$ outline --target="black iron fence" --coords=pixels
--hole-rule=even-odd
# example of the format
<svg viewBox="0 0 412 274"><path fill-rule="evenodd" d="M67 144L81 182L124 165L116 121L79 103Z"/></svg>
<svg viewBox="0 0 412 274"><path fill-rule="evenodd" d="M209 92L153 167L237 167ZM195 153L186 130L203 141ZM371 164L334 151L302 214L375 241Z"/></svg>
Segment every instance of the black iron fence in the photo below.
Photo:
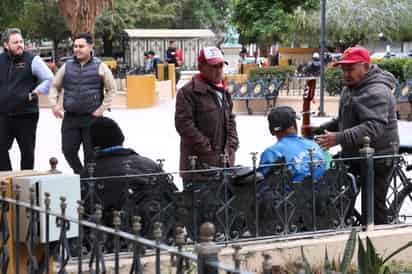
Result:
<svg viewBox="0 0 412 274"><path fill-rule="evenodd" d="M1 273L52 273L50 267L50 259L58 263L57 273L65 273L72 251L67 234L68 229L74 224L78 224L78 233L77 242L80 249L84 247L86 234L91 248L90 252L87 256L88 266L84 267L85 259L82 250L77 250L78 266L75 273L107 273L104 252L104 242L107 236L112 236L114 244L114 273L120 273L120 245L122 240L127 241L131 246L133 260L128 273L143 273L148 270L144 269L141 259L144 250L151 249L155 257L155 268L154 273L161 273L162 253L167 253L173 262L170 273L183 273L193 261L196 265L196 273L219 273L223 271L227 273L252 273L240 270L241 258L239 254L239 247L236 247L233 266L225 266L219 262L218 255L220 249L213 241L215 231L214 224L206 223L201 226L199 242L195 247L197 255L183 250L185 243L184 230L180 227L176 228L175 247L162 243L162 236L161 223L156 222L153 227L153 240L141 237L142 224L140 216L133 216L132 221L132 234L121 230L121 220L119 211L113 213L113 228L102 225L103 212L101 205L96 205L94 213L90 217L93 221L86 220L86 210L82 201L78 203L78 217L66 216L66 210L67 206L65 198L61 197L60 212L52 212L49 207L51 197L47 193L43 207L36 205L35 189L31 187L29 203L20 200L20 189L17 185L13 192L12 198L8 197L7 192L8 185L2 181L1 188L1 212L0 227L1 231L0 260ZM22 208L26 208L29 218L26 242L22 246L19 238L20 232L19 215ZM40 228L39 215L45 215L46 225L41 228L45 229L46 240L41 257L36 254L39 246L38 233ZM49 242L51 218L56 218L56 224L60 231L59 240L55 242ZM21 265L21 254L24 254L25 266ZM14 241L9 240L11 234L15 235ZM8 216L12 210L12 217ZM10 228L14 226L14 231Z"/></svg>
<svg viewBox="0 0 412 274"><path fill-rule="evenodd" d="M234 245L233 267L226 267L218 262L218 253L221 246L239 242L243 239L251 239L324 230L343 230L358 225L365 229L374 229L374 182L376 162L384 162L391 166L386 203L388 222L398 223L410 216L400 213L405 200L412 199L412 183L405 171L412 168L407 163L403 154L375 155L366 139L365 146L356 157L347 158L337 157L332 160L329 168L320 179L315 179L314 168L322 163L313 159L303 164L309 165L310 174L300 183L292 182L289 166L297 163L279 162L263 166L270 168L269 175L262 177L257 171L257 154L252 152L252 167L228 167L228 157L222 154L220 167L203 167L195 157L190 157L192 169L175 173L158 172L135 174L129 162L124 162L130 171L121 176L98 176L95 165L89 165L89 175L81 179L82 200L78 202L78 217L67 216L67 201L62 197L60 203L60 212L53 212L50 208L50 195L46 193L44 201L39 201L34 188L30 190L29 201L22 201L20 196L21 190L18 185L11 189L11 184L2 183L0 202L1 207L0 228L0 267L3 273L19 273L21 262L25 261L27 273L49 273L49 262L51 258L59 264L59 273L65 273L70 257L77 257L77 273L83 273L84 268L99 273L106 273L105 254L114 254L114 272L120 273L120 254L125 251L131 253L133 258L129 273L143 273L142 259L147 253L155 256L155 273L160 273L165 254L171 257L173 271L180 274L194 263L198 273L216 273L220 270L229 273L248 273L240 270L241 260L239 245ZM27 213L27 231L25 240L20 239L22 225L20 221L23 207ZM183 191L178 191L173 184L173 174L185 177ZM42 257L37 255L40 229L44 231L46 237ZM54 220L59 230L58 241L49 241L50 229ZM78 225L77 237L73 239L67 236L72 225ZM362 197L361 213L355 209L355 200L360 192ZM361 167L359 173L353 174L348 166L355 162ZM187 245L194 245L197 255L184 251ZM264 264L267 270L271 259L266 256ZM159 161L159 171L164 163ZM41 219L46 223L43 227Z"/></svg>

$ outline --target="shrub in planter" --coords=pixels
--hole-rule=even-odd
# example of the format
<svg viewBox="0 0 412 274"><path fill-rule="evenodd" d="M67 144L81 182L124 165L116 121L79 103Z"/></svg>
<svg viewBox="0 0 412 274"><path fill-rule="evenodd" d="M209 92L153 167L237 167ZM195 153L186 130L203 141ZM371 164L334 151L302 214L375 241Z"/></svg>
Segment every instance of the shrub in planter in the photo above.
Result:
<svg viewBox="0 0 412 274"><path fill-rule="evenodd" d="M325 71L325 89L327 93L331 96L334 96L339 95L343 87L343 74L342 70L338 67L328 67Z"/></svg>
<svg viewBox="0 0 412 274"><path fill-rule="evenodd" d="M274 67L260 68L254 69L249 71L248 78L251 81L256 81L261 79L266 80L275 78L277 79L284 80L294 75L296 70L296 67L287 65L289 66L278 66Z"/></svg>
<svg viewBox="0 0 412 274"><path fill-rule="evenodd" d="M412 81L412 59L411 59L409 60L408 60L404 63L403 68L403 76L404 80L411 81Z"/></svg>
<svg viewBox="0 0 412 274"><path fill-rule="evenodd" d="M408 62L410 60L407 58L394 58L390 59L385 59L378 61L374 61L372 62L376 64L383 70L385 70L390 72L401 82L405 81L403 70L404 64Z"/></svg>

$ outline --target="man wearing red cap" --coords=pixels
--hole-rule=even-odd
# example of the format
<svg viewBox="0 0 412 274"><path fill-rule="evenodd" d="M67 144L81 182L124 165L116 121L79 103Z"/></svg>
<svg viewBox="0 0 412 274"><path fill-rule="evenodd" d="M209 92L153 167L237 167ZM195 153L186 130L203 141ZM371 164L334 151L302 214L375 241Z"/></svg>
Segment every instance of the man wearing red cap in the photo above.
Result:
<svg viewBox="0 0 412 274"><path fill-rule="evenodd" d="M180 170L186 170L190 169L190 165L189 156L197 156L197 162L199 167L212 166L221 166L220 154L228 154L229 160L230 165L234 165L235 153L238 147L238 137L236 128L235 117L232 111L233 105L231 98L224 81L223 67L225 62L221 51L216 47L205 47L200 50L198 58L198 68L200 73L194 76L193 79L178 91L176 101L175 126L181 138L180 151ZM193 179L193 176L182 174L185 183Z"/></svg>
<svg viewBox="0 0 412 274"><path fill-rule="evenodd" d="M341 59L336 65L341 67L343 72L343 81L345 86L341 94L338 117L327 123L322 125L319 129L325 132L316 139L323 148L327 149L336 145L341 145L343 157L356 156L363 144L363 137L368 136L376 154L384 155L397 153L399 141L397 121L395 108L396 104L392 91L396 85L396 80L390 72L383 71L376 65L371 65L369 51L361 46L346 49ZM387 210L385 202L389 177L393 167L392 159L375 160L375 224L387 223ZM359 163L352 161L350 163L351 171L356 174L360 173Z"/></svg>

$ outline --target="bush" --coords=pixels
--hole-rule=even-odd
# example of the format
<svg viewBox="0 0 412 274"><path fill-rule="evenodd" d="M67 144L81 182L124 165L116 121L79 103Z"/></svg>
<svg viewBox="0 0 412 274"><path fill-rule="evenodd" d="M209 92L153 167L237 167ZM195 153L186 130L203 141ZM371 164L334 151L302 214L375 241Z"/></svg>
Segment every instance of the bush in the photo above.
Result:
<svg viewBox="0 0 412 274"><path fill-rule="evenodd" d="M342 70L338 67L328 67L325 71L325 89L327 93L331 96L334 96L339 95L343 87L343 74Z"/></svg>
<svg viewBox="0 0 412 274"><path fill-rule="evenodd" d="M276 67L258 68L249 71L248 78L251 81L256 81L261 79L265 80L274 78L284 80L294 75L296 70L296 67L292 66L278 66Z"/></svg>
<svg viewBox="0 0 412 274"><path fill-rule="evenodd" d="M393 58L391 59L383 59L378 61L374 61L372 62L376 64L383 70L389 71L391 73L401 82L405 81L403 69L404 65L410 59L406 58Z"/></svg>
<svg viewBox="0 0 412 274"><path fill-rule="evenodd" d="M410 59L406 61L403 66L403 79L406 80L411 80L412 78L412 59Z"/></svg>

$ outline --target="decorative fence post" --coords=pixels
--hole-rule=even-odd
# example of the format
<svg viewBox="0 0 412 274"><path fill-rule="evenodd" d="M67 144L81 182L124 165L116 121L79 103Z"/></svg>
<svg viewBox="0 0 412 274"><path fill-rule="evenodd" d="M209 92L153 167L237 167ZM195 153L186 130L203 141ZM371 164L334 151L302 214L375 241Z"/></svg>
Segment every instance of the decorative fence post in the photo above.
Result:
<svg viewBox="0 0 412 274"><path fill-rule="evenodd" d="M18 204L20 201L20 197L21 189L19 185L15 185L15 199L17 203L16 202L15 209L16 210L15 217L15 264L15 268L16 274L20 274L20 207Z"/></svg>
<svg viewBox="0 0 412 274"><path fill-rule="evenodd" d="M309 148L310 164L309 162L310 174L310 179L312 194L312 214L313 230L316 231L317 229L317 220L316 201L316 189L314 177L314 169L315 165L314 160L314 153L315 153L313 148L311 148L310 150Z"/></svg>
<svg viewBox="0 0 412 274"><path fill-rule="evenodd" d="M60 201L61 215L63 217L57 218L56 226L60 228L60 234L58 244L58 250L59 250L58 254L60 265L60 269L58 273L66 273L65 269L68 262L70 258L70 250L68 242L67 233L70 227L70 222L65 219L66 215L66 210L67 206L66 199L65 197L60 197Z"/></svg>
<svg viewBox="0 0 412 274"><path fill-rule="evenodd" d="M78 205L78 219L79 223L78 232L79 233L78 238L78 253L79 251L78 258L78 273L82 274L83 258L83 243L84 231L83 226L81 223L83 220L85 212L84 203L83 201L77 201Z"/></svg>
<svg viewBox="0 0 412 274"><path fill-rule="evenodd" d="M38 212L34 210L36 196L35 194L35 190L32 186L30 189L30 207L28 210L28 216L29 220L26 241L28 256L27 269L27 273L36 273L39 269L39 265L37 259L35 255L35 247L38 242L37 234L38 230L38 217L37 219Z"/></svg>
<svg viewBox="0 0 412 274"><path fill-rule="evenodd" d="M133 260L131 269L130 274L141 274L144 272L143 271L140 258L140 252L141 254L140 245L135 241L134 240L133 247ZM136 237L140 237L141 228L142 228L140 221L141 221L141 217L137 216L134 216L132 220L132 225L133 233L134 233Z"/></svg>
<svg viewBox="0 0 412 274"><path fill-rule="evenodd" d="M214 262L218 262L218 253L220 249L216 244L212 241L215 234L215 226L211 223L205 223L200 226L200 243L196 245L195 249L198 254L198 274L218 274L217 268L210 265L209 264Z"/></svg>
<svg viewBox="0 0 412 274"><path fill-rule="evenodd" d="M254 202L254 210L255 228L255 236L258 237L259 235L259 219L258 210L257 191L256 173L256 169L257 165L256 166L257 160L257 152L252 152L251 155L252 155L253 171L253 184Z"/></svg>
<svg viewBox="0 0 412 274"><path fill-rule="evenodd" d="M9 206L7 202L3 200L1 204L1 214L0 225L1 235L0 260L0 265L1 273L7 273L9 262L10 257L9 256L8 246L8 242L10 234L7 216L9 210ZM1 195L3 199L7 198L6 197L7 187L6 183L2 181L1 184Z"/></svg>
<svg viewBox="0 0 412 274"><path fill-rule="evenodd" d="M264 260L262 264L263 272L263 274L272 274L272 263L271 256L268 254L264 253L262 256L264 257Z"/></svg>
<svg viewBox="0 0 412 274"><path fill-rule="evenodd" d="M45 262L46 274L49 274L50 272L49 266L50 254L50 243L49 245L50 239L50 226L49 228L50 224L50 194L46 192L45 194L44 192L45 198L44 197L45 213L45 228L46 232L45 237L46 237L45 250Z"/></svg>
<svg viewBox="0 0 412 274"><path fill-rule="evenodd" d="M118 211L114 211L113 214L113 223L116 233L114 236L114 242L115 262L115 274L119 274L119 261L120 243L120 238L118 234L120 230L121 223L121 219L120 212Z"/></svg>
<svg viewBox="0 0 412 274"><path fill-rule="evenodd" d="M197 224L198 208L198 203L197 196L198 190L193 178L195 176L189 176L191 181L189 186L192 193L192 203L193 207L192 214L192 223L193 237L193 241L196 242L198 241L198 228ZM196 170L197 161L196 163L198 157L195 155L191 156L188 157L188 159L190 164L190 168L191 172ZM184 184L184 188L188 188L188 186Z"/></svg>
<svg viewBox="0 0 412 274"><path fill-rule="evenodd" d="M234 274L236 273L240 273L241 259L242 258L240 253L241 247L242 249L241 245L236 244L231 247L234 249L233 258L235 270Z"/></svg>
<svg viewBox="0 0 412 274"><path fill-rule="evenodd" d="M374 226L374 164L374 160L373 158L375 150L370 146L370 137L364 137L363 140L364 146L359 152L362 158L360 167L361 169L361 176L362 208L362 225L365 225L367 231L373 230Z"/></svg>
<svg viewBox="0 0 412 274"><path fill-rule="evenodd" d="M153 235L156 242L156 245L159 245L162 237L161 223L157 222L155 222L153 226ZM157 246L156 248L156 274L161 274L160 263L160 250Z"/></svg>
<svg viewBox="0 0 412 274"><path fill-rule="evenodd" d="M181 252L182 250L182 248L185 243L185 239L184 230L182 227L178 226L176 229L176 237L175 242L176 240L176 246L178 247L178 251ZM183 257L182 257L178 255L176 257L176 274L184 274L183 263Z"/></svg>

